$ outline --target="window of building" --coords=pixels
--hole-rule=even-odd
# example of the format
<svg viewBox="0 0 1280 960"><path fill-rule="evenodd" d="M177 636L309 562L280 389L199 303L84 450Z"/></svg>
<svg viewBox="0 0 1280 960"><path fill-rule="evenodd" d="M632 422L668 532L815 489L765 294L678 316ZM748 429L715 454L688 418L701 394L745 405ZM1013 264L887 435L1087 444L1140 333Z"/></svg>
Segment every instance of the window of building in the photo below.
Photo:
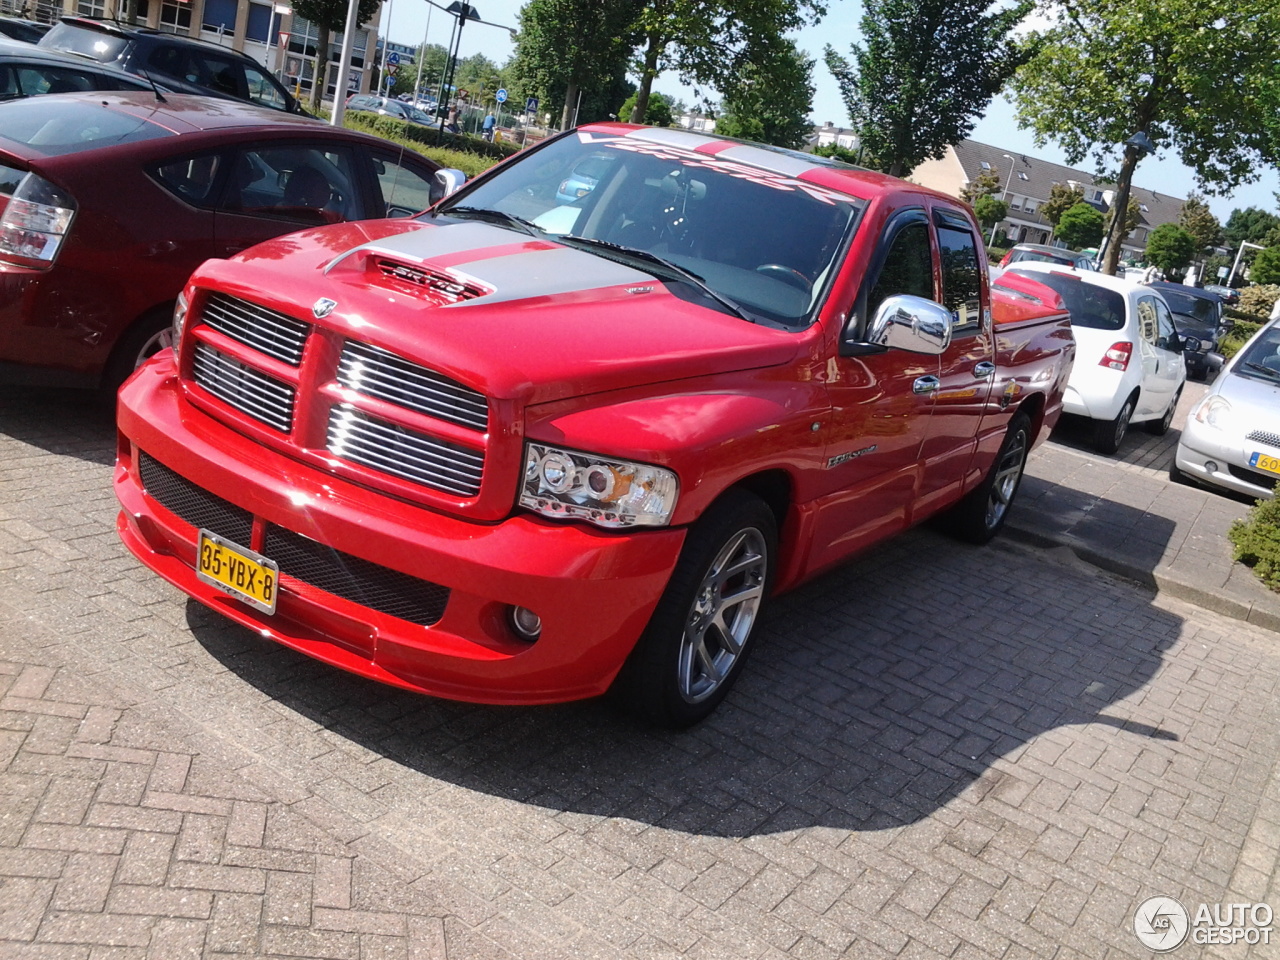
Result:
<svg viewBox="0 0 1280 960"><path fill-rule="evenodd" d="M168 32L184 34L189 34L191 23L191 7L189 3L175 2L164 2L161 6L159 29Z"/></svg>
<svg viewBox="0 0 1280 960"><path fill-rule="evenodd" d="M1029 180L1028 175L1024 172L1018 170L1018 175L1019 179L1025 181Z"/></svg>
<svg viewBox="0 0 1280 960"><path fill-rule="evenodd" d="M206 0L202 25L204 30L227 34L234 34L237 9L237 0Z"/></svg>
<svg viewBox="0 0 1280 960"><path fill-rule="evenodd" d="M985 171L992 169L991 164L986 161L980 161L980 168Z"/></svg>
<svg viewBox="0 0 1280 960"><path fill-rule="evenodd" d="M1022 209L1021 202L1021 198L1012 195L1009 199L1009 207L1013 210L1018 210Z"/></svg>
<svg viewBox="0 0 1280 960"><path fill-rule="evenodd" d="M105 0L78 0L76 7L77 14L89 17L105 17Z"/></svg>
<svg viewBox="0 0 1280 960"><path fill-rule="evenodd" d="M1140 210L1144 213L1149 212L1147 205L1144 203L1139 203Z"/></svg>
<svg viewBox="0 0 1280 960"><path fill-rule="evenodd" d="M256 41L268 45L272 40L273 9L271 5L256 3L250 3L246 28L246 39Z"/></svg>
<svg viewBox="0 0 1280 960"><path fill-rule="evenodd" d="M1037 202L1033 199L1029 198L1025 201L1023 209L1027 212L1035 212L1038 206Z"/></svg>

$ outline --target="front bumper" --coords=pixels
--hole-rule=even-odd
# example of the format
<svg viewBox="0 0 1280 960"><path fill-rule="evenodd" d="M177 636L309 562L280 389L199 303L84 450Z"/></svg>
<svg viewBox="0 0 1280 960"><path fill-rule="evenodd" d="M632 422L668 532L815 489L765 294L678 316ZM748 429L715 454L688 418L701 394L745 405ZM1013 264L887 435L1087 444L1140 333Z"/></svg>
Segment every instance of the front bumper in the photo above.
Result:
<svg viewBox="0 0 1280 960"><path fill-rule="evenodd" d="M1175 457L1177 469L1184 474L1202 483L1227 489L1255 498L1269 499L1274 495L1275 483L1266 484L1266 475L1249 466L1248 462L1253 448L1247 449L1239 442L1238 435L1230 434L1188 417L1180 438ZM1235 467L1237 472L1233 473L1230 467Z"/></svg>
<svg viewBox="0 0 1280 960"><path fill-rule="evenodd" d="M121 390L117 420L120 438L114 488L123 507L117 524L123 541L143 563L200 602L265 637L367 678L446 698L501 704L550 703L591 697L605 692L647 623L676 563L686 533L682 528L615 533L518 514L495 525L468 522L368 490L264 448L185 403L168 350L144 366ZM427 627L385 614L291 577L283 564L277 612L268 616L196 579L196 528L146 493L138 471L142 452L177 475L253 516L252 549L260 550L268 524L295 533L334 550L449 589L449 598L439 621ZM509 605L527 606L542 618L543 631L535 643L521 642L505 623Z"/></svg>

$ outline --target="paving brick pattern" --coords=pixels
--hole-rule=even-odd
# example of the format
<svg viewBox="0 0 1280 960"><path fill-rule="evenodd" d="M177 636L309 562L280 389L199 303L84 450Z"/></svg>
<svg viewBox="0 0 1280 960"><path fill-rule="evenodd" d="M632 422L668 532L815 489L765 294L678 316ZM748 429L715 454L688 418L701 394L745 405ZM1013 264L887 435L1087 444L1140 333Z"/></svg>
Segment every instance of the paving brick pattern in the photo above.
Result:
<svg viewBox="0 0 1280 960"><path fill-rule="evenodd" d="M1068 557L1002 542L977 550L919 530L776 603L745 679L713 719L685 734L654 733L594 703L535 709L481 707L419 698L338 673L220 620L143 570L117 543L109 481L114 438L107 420L54 393L0 394L0 958L111 960L148 957L559 958L1088 958L1150 957L1130 928L1137 903L1159 893L1189 904L1265 900L1280 909L1280 696L1280 655L1275 635L1115 581ZM1275 948L1187 946L1177 957L1276 957Z"/></svg>

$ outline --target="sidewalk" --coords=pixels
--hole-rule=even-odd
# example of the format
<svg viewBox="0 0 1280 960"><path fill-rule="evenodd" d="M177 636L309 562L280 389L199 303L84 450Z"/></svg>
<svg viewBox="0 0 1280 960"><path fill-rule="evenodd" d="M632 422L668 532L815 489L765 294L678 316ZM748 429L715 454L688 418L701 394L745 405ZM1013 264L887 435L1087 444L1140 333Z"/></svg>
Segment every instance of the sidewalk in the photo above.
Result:
<svg viewBox="0 0 1280 960"><path fill-rule="evenodd" d="M1032 544L1067 546L1082 560L1220 614L1280 632L1280 595L1265 588L1251 570L1233 561L1226 534L1232 522L1247 515L1249 505L1208 490L1156 478L1152 471L1127 469L1106 458L1055 444L1045 444L1031 454L1021 489L1006 528L1010 535Z"/></svg>

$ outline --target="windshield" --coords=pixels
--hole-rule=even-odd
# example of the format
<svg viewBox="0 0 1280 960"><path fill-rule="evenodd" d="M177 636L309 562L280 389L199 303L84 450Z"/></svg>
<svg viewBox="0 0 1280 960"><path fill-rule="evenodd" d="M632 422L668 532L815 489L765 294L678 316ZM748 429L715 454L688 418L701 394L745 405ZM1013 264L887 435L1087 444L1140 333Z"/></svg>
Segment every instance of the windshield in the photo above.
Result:
<svg viewBox="0 0 1280 960"><path fill-rule="evenodd" d="M1120 293L1089 283L1078 276L1049 272L1014 271L1014 272L1050 287L1060 295L1069 312L1073 326L1109 330L1120 330L1125 324L1125 299Z"/></svg>
<svg viewBox="0 0 1280 960"><path fill-rule="evenodd" d="M624 256L628 247L676 265L701 280L717 295L730 301L751 318L797 327L808 322L824 292L863 201L768 170L635 137L577 131L500 167L492 176L436 210L446 215L452 206L494 211L529 223L550 236L581 237L594 243L582 247L603 256ZM658 279L684 284L668 268ZM631 265L649 270L638 257Z"/></svg>
<svg viewBox="0 0 1280 960"><path fill-rule="evenodd" d="M118 59L129 42L128 38L94 29L67 23L58 23L51 28L39 42L39 46L71 52L108 64Z"/></svg>
<svg viewBox="0 0 1280 960"><path fill-rule="evenodd" d="M1218 315L1217 305L1215 301L1162 288L1158 290L1165 300L1173 313L1190 317L1198 322L1211 325L1217 323Z"/></svg>
<svg viewBox="0 0 1280 960"><path fill-rule="evenodd" d="M1233 368L1233 372L1246 375L1261 376L1271 380L1280 380L1280 326L1272 326L1263 331L1243 352Z"/></svg>

